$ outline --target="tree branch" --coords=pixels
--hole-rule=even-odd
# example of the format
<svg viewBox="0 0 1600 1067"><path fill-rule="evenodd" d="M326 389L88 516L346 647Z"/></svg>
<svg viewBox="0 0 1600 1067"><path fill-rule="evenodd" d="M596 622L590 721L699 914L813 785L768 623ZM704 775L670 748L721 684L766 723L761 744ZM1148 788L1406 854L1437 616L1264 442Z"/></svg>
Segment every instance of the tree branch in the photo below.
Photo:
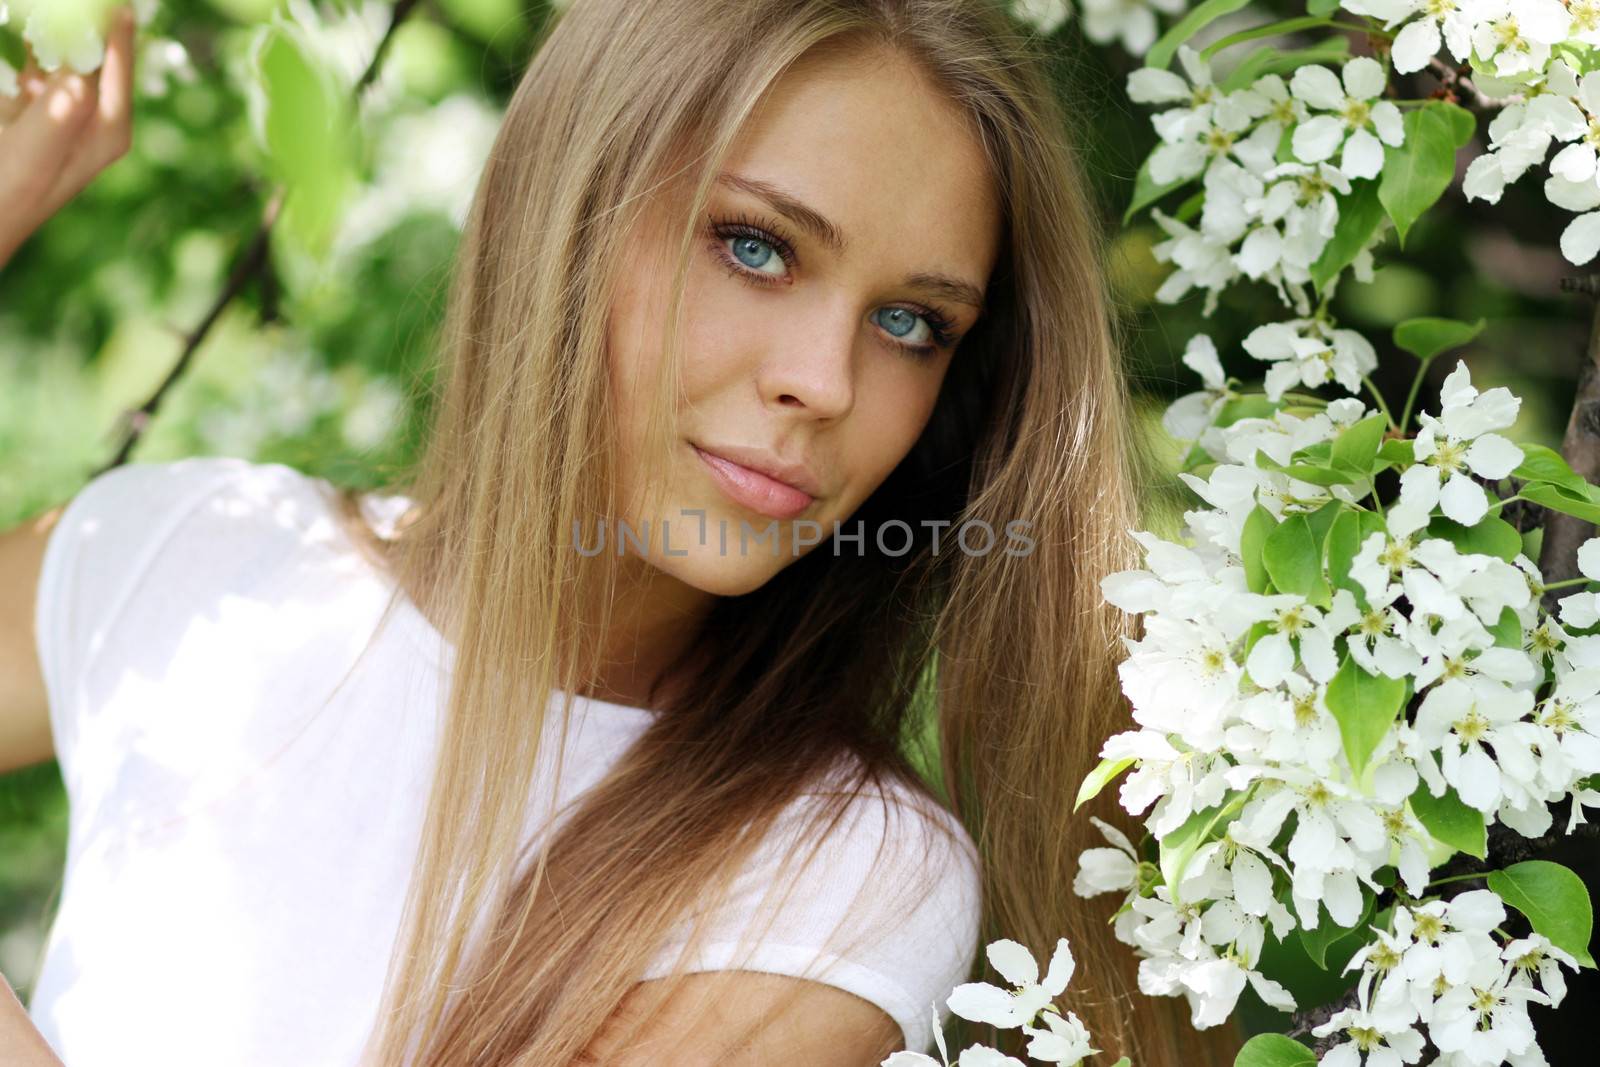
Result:
<svg viewBox="0 0 1600 1067"><path fill-rule="evenodd" d="M1482 111L1495 110L1505 106L1505 101L1486 97L1465 74L1468 67L1453 67L1435 55L1430 60L1426 69L1439 80L1445 97L1453 102L1462 103L1471 108Z"/></svg>
<svg viewBox="0 0 1600 1067"><path fill-rule="evenodd" d="M1591 329L1561 450L1563 456L1576 472L1591 482L1600 482L1600 300L1595 300L1591 315ZM1592 523L1554 511L1547 511L1543 524L1544 532L1539 562L1540 569L1547 584L1578 577L1577 550L1587 540L1595 536L1596 528ZM1600 275L1564 278L1561 287L1568 291L1582 292L1593 298L1600 294ZM1560 593L1546 593L1544 608L1553 614Z"/></svg>
<svg viewBox="0 0 1600 1067"><path fill-rule="evenodd" d="M186 336L182 352L171 370L147 400L137 408L123 413L116 424L123 438L112 460L91 474L92 478L127 462L132 450L153 418L163 400L191 363L193 357L227 307L269 264L272 231L280 215L287 190L281 184L272 190L263 209L261 221L220 292L197 327ZM357 106L363 93L377 78L393 36L421 0L396 0L391 20L368 65L353 87L352 97Z"/></svg>

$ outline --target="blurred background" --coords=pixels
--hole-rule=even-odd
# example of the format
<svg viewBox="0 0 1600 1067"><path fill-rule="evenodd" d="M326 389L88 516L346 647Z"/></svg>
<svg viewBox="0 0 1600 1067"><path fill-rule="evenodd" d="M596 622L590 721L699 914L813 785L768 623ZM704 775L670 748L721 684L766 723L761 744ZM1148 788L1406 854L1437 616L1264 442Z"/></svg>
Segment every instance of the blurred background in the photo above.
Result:
<svg viewBox="0 0 1600 1067"><path fill-rule="evenodd" d="M131 455L150 462L201 453L282 462L345 485L377 486L411 459L426 419L434 337L458 231L504 106L554 8L547 0L425 0L410 6L356 115L338 115L396 11L388 0L162 0L145 31L132 151L37 233L0 273L0 529L65 500L118 451L123 412L140 407L166 376L256 234L275 182L288 179L309 191L274 230L267 263L227 305ZM1381 245L1372 283L1344 282L1333 307L1342 324L1364 330L1380 350L1379 382L1391 398L1404 395L1413 363L1388 341L1392 324L1420 314L1490 321L1465 356L1481 389L1505 384L1525 398L1516 438L1558 446L1592 313L1585 299L1562 293L1558 232L1565 221L1531 181L1511 187L1498 207L1465 204L1456 188L1414 227L1404 249ZM1045 34L1106 223L1116 297L1125 318L1128 369L1155 466L1145 491L1158 529L1182 508L1182 487L1170 474L1178 456L1157 423L1164 405L1196 383L1176 359L1193 332L1210 332L1229 371L1249 381L1262 372L1237 346L1253 325L1292 316L1267 286L1232 286L1211 319L1201 318L1199 295L1172 306L1153 303L1165 270L1149 253L1161 232L1144 217L1120 228L1135 172L1155 141L1146 110L1127 103L1123 85L1153 8L1144 0L1117 0L1062 18L1063 0L1015 0L1019 31ZM0 968L27 1001L60 886L66 834L66 802L54 763L0 776ZM1207 27L1195 44L1306 10L1305 4L1256 3ZM1183 0L1162 0L1159 26L1171 25ZM1304 993L1332 980L1308 968ZM1247 48L1218 55L1218 76ZM1442 358L1432 368L1441 380L1456 361Z"/></svg>

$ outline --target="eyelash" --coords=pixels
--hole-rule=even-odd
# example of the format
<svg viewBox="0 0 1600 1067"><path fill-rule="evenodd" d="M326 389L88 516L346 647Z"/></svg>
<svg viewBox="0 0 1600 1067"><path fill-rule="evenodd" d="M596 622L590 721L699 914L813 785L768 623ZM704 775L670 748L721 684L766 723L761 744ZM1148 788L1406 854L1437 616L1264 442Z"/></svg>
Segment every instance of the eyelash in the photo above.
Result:
<svg viewBox="0 0 1600 1067"><path fill-rule="evenodd" d="M754 220L741 213L737 217L721 218L711 215L709 230L716 239L711 248L729 274L759 286L771 286L779 283L745 267L729 254L723 242L734 237L750 238L770 245L778 254L788 268L793 269L797 261L793 240L776 224L767 219ZM917 358L928 359L953 342L953 323L948 316L931 307L902 308L922 317L929 326L933 339L932 344L916 345L890 338L888 343Z"/></svg>

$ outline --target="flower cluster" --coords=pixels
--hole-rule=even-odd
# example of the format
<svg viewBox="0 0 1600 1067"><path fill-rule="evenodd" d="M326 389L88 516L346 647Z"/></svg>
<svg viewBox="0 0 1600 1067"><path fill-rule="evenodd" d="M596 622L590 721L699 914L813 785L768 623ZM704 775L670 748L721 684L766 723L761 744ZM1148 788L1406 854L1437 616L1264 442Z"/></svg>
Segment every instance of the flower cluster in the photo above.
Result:
<svg viewBox="0 0 1600 1067"><path fill-rule="evenodd" d="M1357 1005L1340 1011L1312 1031L1318 1038L1337 1034L1346 1038L1323 1062L1356 1066L1361 1056L1387 1049L1389 1062L1417 1063L1429 1039L1441 1055L1436 1062L1457 1067L1519 1062L1537 1057L1536 1033L1526 1011L1530 1003L1558 1005L1567 992L1561 967L1577 968L1577 960L1539 934L1512 940L1496 937L1495 931L1508 919L1503 900L1490 890L1474 890L1452 898L1395 909L1389 930L1382 930L1350 960L1350 968L1360 970Z"/></svg>
<svg viewBox="0 0 1600 1067"><path fill-rule="evenodd" d="M1487 875L1488 886L1445 900L1434 871L1458 851L1482 856L1487 830L1499 824L1530 838L1551 831L1553 802L1567 804L1569 831L1600 798L1600 592L1573 592L1552 618L1539 605L1545 585L1517 530L1498 516L1508 478L1548 507L1591 508L1585 484L1551 451L1519 448L1499 433L1515 420L1520 401L1503 387L1480 392L1462 363L1444 380L1438 413L1421 413L1414 437L1352 395L1329 400L1291 390L1332 384L1356 392L1376 360L1364 339L1314 318L1261 326L1245 341L1246 352L1270 363L1265 394L1248 394L1224 374L1210 339L1196 337L1185 356L1205 386L1168 409L1166 427L1198 442L1183 479L1204 505L1188 512L1178 541L1137 532L1145 566L1104 579L1106 600L1144 620L1119 671L1137 728L1109 738L1082 800L1122 774L1120 803L1149 830L1146 850L1102 822L1109 846L1084 852L1074 888L1081 895L1122 894L1114 932L1138 952L1143 993L1187 998L1196 1028L1224 1023L1247 986L1271 1007L1296 1009L1292 993L1262 968L1263 945L1295 935L1319 953L1345 932L1359 930L1358 1004L1331 1017L1318 1036L1346 1035L1334 1062L1352 1063L1380 1046L1410 1064L1430 1039L1451 1064L1494 1065L1523 1056L1535 1043L1525 1005L1562 999L1562 968L1586 961L1587 932L1548 923L1547 909L1588 916L1588 894L1572 872L1539 860ZM1506 907L1537 898L1529 938L1505 934ZM1600 538L1583 550L1584 583L1600 576ZM1385 471L1398 487L1386 510L1374 487Z"/></svg>
<svg viewBox="0 0 1600 1067"><path fill-rule="evenodd" d="M1029 1040L1025 1053L1033 1061L1072 1067L1100 1050L1090 1047L1091 1035L1077 1015L1069 1011L1063 1015L1053 1002L1065 991L1076 967L1067 939L1059 939L1043 978L1028 948L1010 939L998 939L986 947L988 961L1008 984L1007 988L984 982L963 983L946 1000L951 1011L964 1019L1005 1029L1019 1029ZM936 1005L931 1007L933 1037L941 1059L910 1051L896 1052L881 1062L880 1067L951 1067ZM1022 1061L977 1043L960 1052L956 1067L1025 1067ZM1113 1067L1128 1067L1126 1057Z"/></svg>
<svg viewBox="0 0 1600 1067"><path fill-rule="evenodd" d="M1153 250L1158 259L1176 265L1157 298L1173 302L1195 287L1206 291L1208 314L1221 291L1241 277L1269 282L1302 315L1310 308L1306 290L1313 280L1313 269L1336 232L1342 198L1352 194L1351 180L1377 177L1384 165L1384 147L1404 144L1404 126L1396 104L1379 98L1387 79L1381 64L1367 56L1350 60L1339 75L1326 66L1302 65L1289 78L1267 73L1243 87L1227 88L1215 82L1207 59L1185 45L1177 53L1183 74L1147 66L1128 78L1128 95L1136 102L1168 106L1151 117L1161 142L1146 163L1149 181L1159 188L1173 188L1197 180L1203 186L1198 227L1156 209L1151 213L1168 237ZM1355 265L1359 277L1367 274L1375 234Z"/></svg>

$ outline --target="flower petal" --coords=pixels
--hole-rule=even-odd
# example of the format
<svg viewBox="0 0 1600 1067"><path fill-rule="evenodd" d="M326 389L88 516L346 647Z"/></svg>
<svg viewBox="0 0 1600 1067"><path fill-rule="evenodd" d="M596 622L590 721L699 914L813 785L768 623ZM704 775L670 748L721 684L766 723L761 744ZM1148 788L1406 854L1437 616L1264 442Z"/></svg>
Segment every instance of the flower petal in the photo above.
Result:
<svg viewBox="0 0 1600 1067"><path fill-rule="evenodd" d="M1384 88L1386 79L1381 65L1371 57L1359 56L1348 61L1344 66L1342 79L1345 92L1351 97L1363 100L1371 99L1380 95Z"/></svg>
<svg viewBox="0 0 1600 1067"><path fill-rule="evenodd" d="M1293 95L1313 107L1325 110L1338 110L1343 106L1345 95L1337 75L1329 68L1316 65L1306 65L1298 68L1291 79L1290 88Z"/></svg>
<svg viewBox="0 0 1600 1067"><path fill-rule="evenodd" d="M1438 25L1432 20L1424 18L1408 23L1394 39L1391 50L1391 56L1396 72L1409 73L1422 69L1439 50L1441 41Z"/></svg>
<svg viewBox="0 0 1600 1067"><path fill-rule="evenodd" d="M1523 461L1524 453L1520 448L1498 434L1487 433L1474 440L1466 455L1466 462L1475 475L1491 480L1497 480L1507 477Z"/></svg>
<svg viewBox="0 0 1600 1067"><path fill-rule="evenodd" d="M1313 163L1329 159L1338 147L1345 131L1343 123L1334 116L1316 116L1294 129L1291 144L1295 155L1304 162Z"/></svg>
<svg viewBox="0 0 1600 1067"><path fill-rule="evenodd" d="M1564 230L1560 239L1560 247L1563 255L1571 264L1580 265L1590 262L1600 251L1600 211L1591 211L1572 220Z"/></svg>
<svg viewBox="0 0 1600 1067"><path fill-rule="evenodd" d="M1451 475L1440 493L1440 508L1447 517L1463 525L1472 526L1482 519L1487 511L1488 501L1483 488L1460 472Z"/></svg>
<svg viewBox="0 0 1600 1067"><path fill-rule="evenodd" d="M1340 161L1340 169L1351 178L1375 178L1382 170L1384 159L1383 145L1376 136L1363 128L1353 132L1346 142Z"/></svg>
<svg viewBox="0 0 1600 1067"><path fill-rule="evenodd" d="M1038 979L1037 962L1027 947L1013 940L1002 938L989 944L986 951L987 957L998 973L1014 986L1020 987L1036 983Z"/></svg>

